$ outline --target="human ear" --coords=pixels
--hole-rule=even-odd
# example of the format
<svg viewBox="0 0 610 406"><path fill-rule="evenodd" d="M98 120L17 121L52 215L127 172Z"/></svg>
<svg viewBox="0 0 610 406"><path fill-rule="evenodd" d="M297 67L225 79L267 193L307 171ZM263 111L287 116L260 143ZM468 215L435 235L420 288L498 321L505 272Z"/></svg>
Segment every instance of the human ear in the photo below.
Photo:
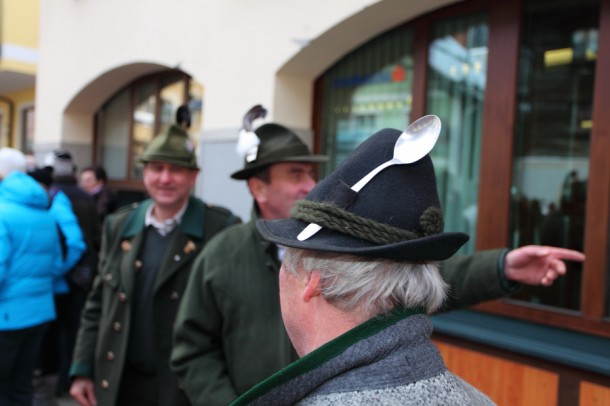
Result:
<svg viewBox="0 0 610 406"><path fill-rule="evenodd" d="M313 298L320 295L320 274L318 271L314 271L309 274L309 279L308 277L307 283L303 292L303 301L308 302Z"/></svg>
<svg viewBox="0 0 610 406"><path fill-rule="evenodd" d="M256 177L250 177L248 180L248 186L251 193L256 202L260 204L266 202L266 183L262 180Z"/></svg>

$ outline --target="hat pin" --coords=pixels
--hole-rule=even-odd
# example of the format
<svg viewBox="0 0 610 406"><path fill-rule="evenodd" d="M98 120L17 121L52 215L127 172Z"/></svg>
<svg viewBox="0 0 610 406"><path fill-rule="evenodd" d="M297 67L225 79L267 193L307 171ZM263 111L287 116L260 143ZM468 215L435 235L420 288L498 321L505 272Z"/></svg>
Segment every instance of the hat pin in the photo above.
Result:
<svg viewBox="0 0 610 406"><path fill-rule="evenodd" d="M407 164L415 162L426 156L431 151L439 137L441 126L441 120L435 115L426 115L413 122L409 126L398 138L394 146L393 157L389 160L376 167L351 187L352 191L359 192L368 183L383 170L393 165ZM304 241L310 238L318 232L322 227L315 223L311 223L301 231L297 237L298 241Z"/></svg>

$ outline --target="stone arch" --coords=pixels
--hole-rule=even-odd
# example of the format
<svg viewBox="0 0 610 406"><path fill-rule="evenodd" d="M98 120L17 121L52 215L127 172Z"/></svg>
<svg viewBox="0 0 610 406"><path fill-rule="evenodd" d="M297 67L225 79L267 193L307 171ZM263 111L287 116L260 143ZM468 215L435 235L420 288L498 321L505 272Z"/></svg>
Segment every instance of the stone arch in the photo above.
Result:
<svg viewBox="0 0 610 406"><path fill-rule="evenodd" d="M68 102L63 112L62 123L62 146L67 147L73 152L77 166L82 167L91 164L95 152L94 147L94 126L95 114L102 105L111 97L130 83L139 78L151 74L172 70L175 68L154 63L137 62L119 66L101 73L87 84Z"/></svg>
<svg viewBox="0 0 610 406"><path fill-rule="evenodd" d="M285 122L301 128L309 128L311 123L313 100L313 89L316 78L346 54L371 39L390 29L424 14L460 0L415 0L407 2L400 0L383 0L363 8L316 37L301 39L304 47L283 65L277 72L274 97L274 115L278 122Z"/></svg>

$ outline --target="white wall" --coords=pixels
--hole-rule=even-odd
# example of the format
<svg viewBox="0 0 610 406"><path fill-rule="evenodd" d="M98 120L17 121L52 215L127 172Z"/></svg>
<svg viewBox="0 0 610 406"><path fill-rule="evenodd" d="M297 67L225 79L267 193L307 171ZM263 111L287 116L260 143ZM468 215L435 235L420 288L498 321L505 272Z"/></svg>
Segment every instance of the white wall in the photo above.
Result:
<svg viewBox="0 0 610 406"><path fill-rule="evenodd" d="M107 98L131 80L159 67L180 68L204 86L203 126L201 136L201 146L204 155L219 148L226 149L218 143L234 144L243 114L254 104L263 104L269 111L268 118L300 130L311 129L313 84L317 76L348 52L376 35L418 15L457 0L320 0L298 1L260 0L254 1L232 0L184 0L177 2L162 0L42 0L41 5L40 33L36 104L36 143L43 152L59 145L81 149L90 156L94 112ZM231 206L231 202L250 199L248 194L207 195L207 191L222 187L232 191L231 183L217 185L206 175L224 177L232 165L232 160L205 159L198 191L206 198Z"/></svg>

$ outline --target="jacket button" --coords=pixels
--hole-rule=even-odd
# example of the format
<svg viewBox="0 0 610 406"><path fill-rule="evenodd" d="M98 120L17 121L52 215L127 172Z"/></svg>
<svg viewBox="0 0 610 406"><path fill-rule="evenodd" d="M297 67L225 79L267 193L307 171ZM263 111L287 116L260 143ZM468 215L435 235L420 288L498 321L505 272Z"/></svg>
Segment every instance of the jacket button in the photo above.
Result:
<svg viewBox="0 0 610 406"><path fill-rule="evenodd" d="M121 302L126 302L127 298L127 296L124 292L120 292L118 295L118 300Z"/></svg>
<svg viewBox="0 0 610 406"><path fill-rule="evenodd" d="M108 380L104 379L102 381L101 379L100 385L103 389L107 389L109 387L109 383Z"/></svg>
<svg viewBox="0 0 610 406"><path fill-rule="evenodd" d="M115 322L114 321L113 326L114 331L118 332L121 331L122 327L120 322Z"/></svg>
<svg viewBox="0 0 610 406"><path fill-rule="evenodd" d="M176 262L180 261L181 258L180 255L175 255L174 257L174 261Z"/></svg>
<svg viewBox="0 0 610 406"><path fill-rule="evenodd" d="M170 299L175 300L177 300L179 297L179 295L177 291L172 291L170 295Z"/></svg>
<svg viewBox="0 0 610 406"><path fill-rule="evenodd" d="M106 358L109 362L110 361L114 360L115 356L113 352L112 351L108 351L106 355Z"/></svg>
<svg viewBox="0 0 610 406"><path fill-rule="evenodd" d="M104 279L106 282L110 282L112 279L112 274L108 273L104 275Z"/></svg>
<svg viewBox="0 0 610 406"><path fill-rule="evenodd" d="M136 272L140 270L142 268L143 264L141 260L136 260L134 263L134 267Z"/></svg>

